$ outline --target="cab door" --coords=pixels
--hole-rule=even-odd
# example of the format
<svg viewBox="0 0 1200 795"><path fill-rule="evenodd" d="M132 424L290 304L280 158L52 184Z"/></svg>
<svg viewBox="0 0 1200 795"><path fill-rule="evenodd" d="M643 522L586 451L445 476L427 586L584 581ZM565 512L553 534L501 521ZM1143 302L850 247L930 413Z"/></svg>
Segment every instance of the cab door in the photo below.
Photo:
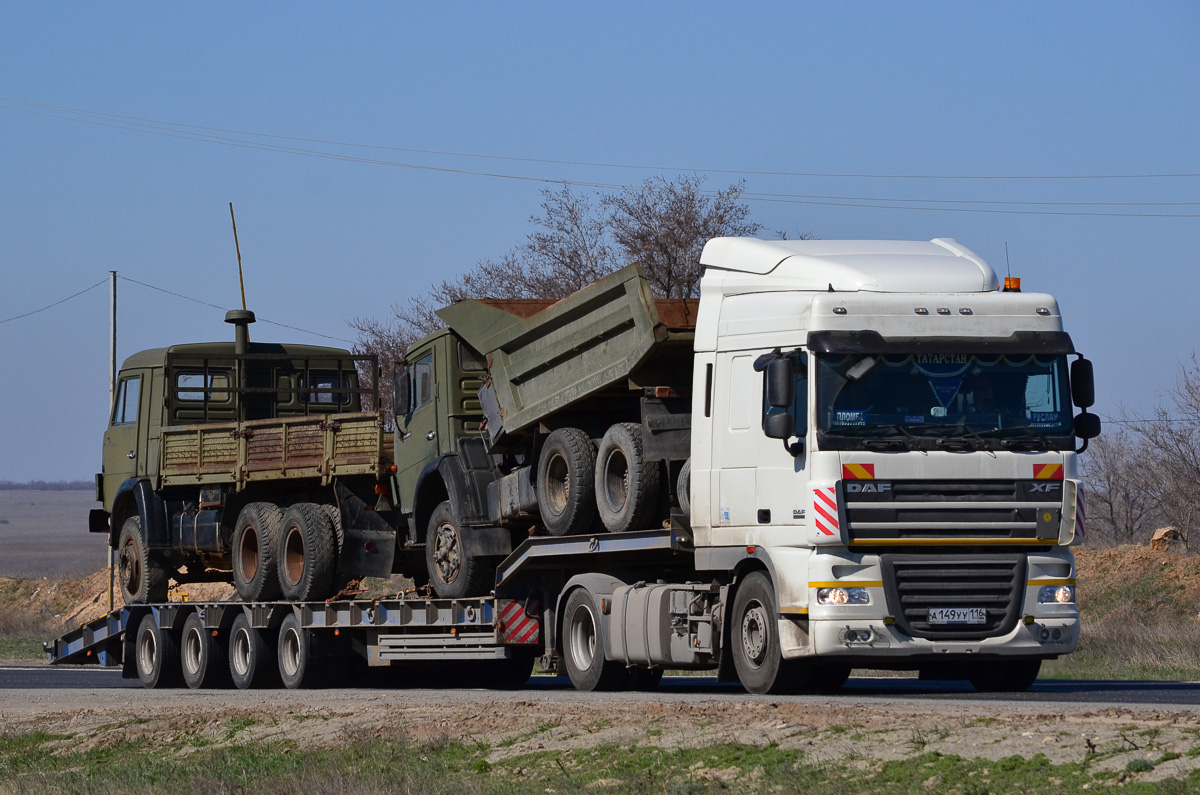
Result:
<svg viewBox="0 0 1200 795"><path fill-rule="evenodd" d="M409 381L410 401L407 413L396 417L395 453L401 510L408 513L412 513L417 482L424 466L439 455L439 402L441 398L438 387L434 350L431 348L417 355L407 368L407 377Z"/></svg>
<svg viewBox="0 0 1200 795"><path fill-rule="evenodd" d="M148 458L148 431L150 407L150 370L133 370L121 372L116 388L109 426L104 436L102 456L102 477L106 508L111 510L113 500L121 484L132 477L147 474Z"/></svg>

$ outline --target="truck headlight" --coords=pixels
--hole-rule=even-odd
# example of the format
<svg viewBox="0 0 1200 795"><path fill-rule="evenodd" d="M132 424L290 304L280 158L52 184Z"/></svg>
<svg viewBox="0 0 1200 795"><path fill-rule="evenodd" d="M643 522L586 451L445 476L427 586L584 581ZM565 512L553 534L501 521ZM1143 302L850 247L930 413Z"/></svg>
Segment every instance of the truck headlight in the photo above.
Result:
<svg viewBox="0 0 1200 795"><path fill-rule="evenodd" d="M1076 602L1075 586L1071 585L1051 585L1049 586L1042 586L1039 591L1038 599L1039 603L1072 603Z"/></svg>
<svg viewBox="0 0 1200 795"><path fill-rule="evenodd" d="M817 592L817 599L819 604L840 605L855 604L853 605L870 604L870 597L868 589L863 587L835 587L831 588L819 588Z"/></svg>

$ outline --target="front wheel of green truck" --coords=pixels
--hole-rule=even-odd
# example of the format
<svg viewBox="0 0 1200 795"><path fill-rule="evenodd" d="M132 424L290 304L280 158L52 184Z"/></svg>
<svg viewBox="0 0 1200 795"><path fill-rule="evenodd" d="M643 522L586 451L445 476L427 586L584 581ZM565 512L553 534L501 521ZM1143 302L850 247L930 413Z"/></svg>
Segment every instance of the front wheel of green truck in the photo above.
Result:
<svg viewBox="0 0 1200 795"><path fill-rule="evenodd" d="M126 605L142 604L166 601L168 592L168 571L162 563L148 548L139 516L135 515L125 519L119 538L117 572L122 597Z"/></svg>
<svg viewBox="0 0 1200 795"><path fill-rule="evenodd" d="M434 510L430 519L425 538L426 563L434 592L441 598L461 598L486 595L491 591L494 558L474 556L470 553L454 515L449 501L443 501Z"/></svg>

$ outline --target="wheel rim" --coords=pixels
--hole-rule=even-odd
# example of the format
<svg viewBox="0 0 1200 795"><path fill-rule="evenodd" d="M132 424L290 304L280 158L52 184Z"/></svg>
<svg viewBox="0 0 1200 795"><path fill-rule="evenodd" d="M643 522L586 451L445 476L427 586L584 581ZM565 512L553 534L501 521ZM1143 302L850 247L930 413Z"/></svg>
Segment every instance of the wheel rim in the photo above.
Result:
<svg viewBox="0 0 1200 795"><path fill-rule="evenodd" d="M295 676L301 666L301 644L298 631L290 628L284 635L282 641L281 660L284 673L290 677Z"/></svg>
<svg viewBox="0 0 1200 795"><path fill-rule="evenodd" d="M140 588L141 571L140 558L140 551L135 539L129 538L121 550L119 569L122 586L128 595L136 595Z"/></svg>
<svg viewBox="0 0 1200 795"><path fill-rule="evenodd" d="M243 534L239 548L239 574L243 582L251 582L256 575L259 567L259 549L257 528L251 527Z"/></svg>
<svg viewBox="0 0 1200 795"><path fill-rule="evenodd" d="M185 671L190 675L194 676L198 674L201 668L202 658L202 640L199 629L193 627L189 629L184 638L182 653L182 660Z"/></svg>
<svg viewBox="0 0 1200 795"><path fill-rule="evenodd" d="M760 667L765 659L769 635L768 614L761 602L756 600L749 603L743 616L741 632L742 645L747 661L754 667Z"/></svg>
<svg viewBox="0 0 1200 795"><path fill-rule="evenodd" d="M602 483L605 502L611 511L618 512L623 509L628 498L629 488L630 467L627 457L618 449L614 449L607 455L604 463Z"/></svg>
<svg viewBox="0 0 1200 795"><path fill-rule="evenodd" d="M240 676L246 676L250 670L251 645L248 631L243 628L235 633L231 643L231 659L235 672Z"/></svg>
<svg viewBox="0 0 1200 795"><path fill-rule="evenodd" d="M157 644L156 633L153 631L145 631L140 634L137 651L139 667L144 674L149 674L153 673L156 667L157 653Z"/></svg>
<svg viewBox="0 0 1200 795"><path fill-rule="evenodd" d="M570 474L567 460L561 454L553 453L547 465L545 490L547 498L545 505L553 514L560 515L566 511L570 489Z"/></svg>
<svg viewBox="0 0 1200 795"><path fill-rule="evenodd" d="M572 617L570 637L570 654L576 668L581 671L586 671L592 666L595 656L597 643L595 624L591 612L586 605L580 605Z"/></svg>
<svg viewBox="0 0 1200 795"><path fill-rule="evenodd" d="M457 530L454 525L448 522L443 522L438 527L435 534L433 559L439 577L445 585L452 583L456 578L461 565L461 555Z"/></svg>
<svg viewBox="0 0 1200 795"><path fill-rule="evenodd" d="M305 560L305 552L303 535L299 528L293 526L287 530L287 535L285 541L285 564L282 569L290 585L298 585L304 576Z"/></svg>

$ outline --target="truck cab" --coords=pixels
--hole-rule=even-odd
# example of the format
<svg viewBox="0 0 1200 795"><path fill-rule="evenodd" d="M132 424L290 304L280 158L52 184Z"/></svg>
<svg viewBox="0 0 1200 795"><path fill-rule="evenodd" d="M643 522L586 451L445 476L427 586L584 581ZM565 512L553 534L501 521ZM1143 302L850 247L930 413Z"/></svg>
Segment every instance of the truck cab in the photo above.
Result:
<svg viewBox="0 0 1200 795"><path fill-rule="evenodd" d="M981 681L1035 676L1040 660L1073 651L1078 641L1074 559L1068 547L1084 532L1076 434L1088 439L1100 430L1091 406L1091 370L1086 360L1067 362L1075 350L1053 296L1000 290L995 273L981 258L955 242L715 240L706 245L696 341L695 393L709 396L693 406L691 514L699 569L734 570L742 580L756 570L771 583L769 619L777 630L780 667L811 658L849 666L928 668L977 661ZM1072 379L1082 415L1073 418ZM753 667L754 654L742 648L743 667ZM757 621L752 612L731 619Z"/></svg>

